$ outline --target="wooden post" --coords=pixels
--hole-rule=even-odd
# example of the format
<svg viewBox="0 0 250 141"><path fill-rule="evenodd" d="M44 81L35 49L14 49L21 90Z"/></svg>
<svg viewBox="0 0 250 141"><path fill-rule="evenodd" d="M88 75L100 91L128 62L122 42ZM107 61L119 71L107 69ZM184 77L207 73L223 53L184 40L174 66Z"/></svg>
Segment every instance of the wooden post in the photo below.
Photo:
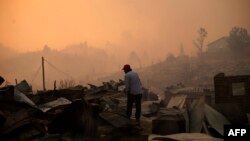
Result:
<svg viewBox="0 0 250 141"><path fill-rule="evenodd" d="M42 69L43 83L43 90L45 91L46 90L45 85L45 77L44 64L44 57L42 57Z"/></svg>

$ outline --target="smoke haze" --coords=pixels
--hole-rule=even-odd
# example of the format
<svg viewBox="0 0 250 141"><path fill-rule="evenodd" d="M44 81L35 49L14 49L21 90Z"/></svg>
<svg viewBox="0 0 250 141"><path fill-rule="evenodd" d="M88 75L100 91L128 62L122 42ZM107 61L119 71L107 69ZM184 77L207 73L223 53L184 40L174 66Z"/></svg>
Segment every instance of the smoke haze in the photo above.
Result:
<svg viewBox="0 0 250 141"><path fill-rule="evenodd" d="M128 48L132 50L137 48L151 51L152 49L157 56L164 57L168 52L178 52L178 46L182 43L186 51L190 53L194 52L192 41L196 36L198 27L202 27L206 28L209 34L207 41L208 43L222 36L226 36L233 26L241 26L250 29L250 19L249 15L250 11L250 2L247 0L208 0L204 1L196 0L183 1L179 0L159 0L155 1L149 0L103 0L105 1L93 0L89 1L85 0L64 1L58 0L22 0L2 0L0 4L1 13L0 17L1 21L0 26L0 42L5 45L22 52L29 51L34 51L42 48L46 44L50 46L54 49L63 49L66 45L74 44L86 41L92 45L100 48L104 47L107 42L118 44L120 48Z"/></svg>
<svg viewBox="0 0 250 141"><path fill-rule="evenodd" d="M178 54L181 44L186 55L196 55L196 49L192 42L198 37L197 30L202 26L209 32L204 44L207 44L224 36L228 36L230 30L235 26L243 27L250 31L250 0L190 0L186 1L180 0L76 0L71 1L67 0L0 0L0 49L1 53L0 74L12 80L18 76L20 79L28 77L30 73L36 70L40 63L42 54L64 71L74 74L74 77L87 79L90 72L96 75L102 73L101 75L119 71L123 64L128 63L135 62L137 67L144 67L163 60L170 54ZM24 68L30 71L13 74L12 72L18 72ZM21 58L27 58L20 62ZM31 62L28 66L26 61ZM26 68L21 65L27 64ZM72 72L69 68L74 68ZM72 61L76 64L72 65Z"/></svg>

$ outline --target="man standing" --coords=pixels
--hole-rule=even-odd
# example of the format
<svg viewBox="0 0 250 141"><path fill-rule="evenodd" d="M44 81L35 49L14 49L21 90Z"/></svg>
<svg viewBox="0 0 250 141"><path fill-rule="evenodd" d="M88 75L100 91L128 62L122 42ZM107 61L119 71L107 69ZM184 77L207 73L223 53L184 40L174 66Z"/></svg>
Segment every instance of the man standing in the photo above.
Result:
<svg viewBox="0 0 250 141"><path fill-rule="evenodd" d="M127 65L124 65L123 69L125 73L125 84L127 96L127 113L126 113L128 118L130 118L132 114L132 109L134 101L136 105L136 112L135 114L136 122L139 126L140 124L141 106L142 91L142 87L140 79L137 73L133 71L132 70L130 66L131 65L125 64Z"/></svg>

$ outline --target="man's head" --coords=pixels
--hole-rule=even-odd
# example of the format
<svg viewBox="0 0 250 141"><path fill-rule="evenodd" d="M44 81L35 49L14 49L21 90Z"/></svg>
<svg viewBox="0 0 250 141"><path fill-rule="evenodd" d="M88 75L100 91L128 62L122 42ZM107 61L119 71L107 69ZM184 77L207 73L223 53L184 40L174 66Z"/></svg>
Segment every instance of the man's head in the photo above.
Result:
<svg viewBox="0 0 250 141"><path fill-rule="evenodd" d="M124 70L125 74L126 73L130 71L132 71L132 70L129 64L125 64L127 65L123 65L125 66L121 69Z"/></svg>

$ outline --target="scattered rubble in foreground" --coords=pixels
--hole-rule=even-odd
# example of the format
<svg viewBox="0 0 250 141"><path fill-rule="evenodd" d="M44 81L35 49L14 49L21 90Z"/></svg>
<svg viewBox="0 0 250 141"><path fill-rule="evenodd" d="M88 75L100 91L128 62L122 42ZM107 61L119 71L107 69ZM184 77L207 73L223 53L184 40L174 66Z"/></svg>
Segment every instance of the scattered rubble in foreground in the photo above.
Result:
<svg viewBox="0 0 250 141"><path fill-rule="evenodd" d="M170 140L190 140L223 141L223 128L224 124L237 123L248 124L248 120L246 114L246 109L242 109L241 105L231 102L230 107L234 109L234 113L230 112L229 108L224 107L229 103L223 103L221 97L217 98L218 93L228 92L226 87L222 88L222 84L231 83L235 80L242 83L246 83L247 91L244 93L248 93L250 76L228 77L221 75L215 75L215 89L208 86L204 87L186 87L182 84L166 87L165 95L165 99L160 99L158 95L144 88L141 124L139 127L133 118L129 119L125 117L126 103L126 96L123 90L124 85L122 79L118 82L113 81L105 82L100 86L89 84L89 87L78 86L70 88L44 91L40 91L36 94L33 94L26 81L22 81L21 84L14 86L7 86L0 88L0 140L19 141L64 141L79 140L102 141L123 141L128 140L145 141L149 140L153 141Z"/></svg>

